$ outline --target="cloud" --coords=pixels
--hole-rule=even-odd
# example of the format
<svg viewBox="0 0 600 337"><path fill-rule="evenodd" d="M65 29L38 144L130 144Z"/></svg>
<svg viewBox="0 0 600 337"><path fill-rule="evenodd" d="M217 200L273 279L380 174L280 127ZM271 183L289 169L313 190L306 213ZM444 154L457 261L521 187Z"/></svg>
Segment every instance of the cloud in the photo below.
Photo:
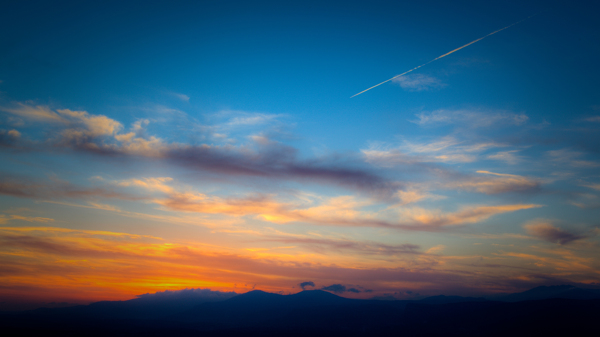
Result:
<svg viewBox="0 0 600 337"><path fill-rule="evenodd" d="M440 227L458 225L470 223L476 223L487 219L494 215L521 210L542 207L541 205L529 204L514 204L512 205L486 206L473 206L465 207L456 212L448 213L444 213L433 210L428 210L416 207L412 208L403 208L398 210L400 215L405 222L395 226L399 228L418 230L431 230L440 229Z"/></svg>
<svg viewBox="0 0 600 337"><path fill-rule="evenodd" d="M138 295L137 294L137 298L148 300L180 299L197 299L208 301L216 301L225 300L238 295L236 292L230 292L214 291L210 289L194 288L186 288L179 290L170 290L160 291L153 293L149 293Z"/></svg>
<svg viewBox="0 0 600 337"><path fill-rule="evenodd" d="M80 132L89 137L109 136L114 135L123 128L121 123L102 115L92 115L84 111L74 111L67 109L58 109L57 112L63 117L68 119L72 123L71 128L65 131L72 133Z"/></svg>
<svg viewBox="0 0 600 337"><path fill-rule="evenodd" d="M396 221L387 220L386 211L378 212L365 212L361 208L372 205L373 201L357 199L353 196L342 196L325 199L313 206L306 207L297 202L279 202L267 196L258 195L239 198L224 198L191 191L180 191L169 184L173 179L166 177L133 179L114 182L118 186L139 187L149 191L158 191L166 196L151 198L152 202L171 210L211 214L226 214L236 216L255 215L266 221L282 224L297 222L321 225L359 227L381 227L395 229L432 231L439 230L443 227L478 222L497 214L536 207L541 205L520 205L480 206L467 207L453 213L444 213L437 210L418 208L402 208L403 202L387 209L397 209L401 217ZM375 243L363 243L307 237L302 238L296 237L292 238L277 236L266 239L291 243L302 243L317 249L332 249L360 251L365 254L393 255L398 254L415 254L418 247L413 245L400 245L394 246Z"/></svg>
<svg viewBox="0 0 600 337"><path fill-rule="evenodd" d="M213 214L225 214L241 216L251 214L265 214L276 213L278 209L286 207L287 205L274 201L265 196L252 196L244 198L222 198L215 196L210 196L199 193L178 193L169 195L166 199L153 199L154 202L172 210L190 212Z"/></svg>
<svg viewBox="0 0 600 337"><path fill-rule="evenodd" d="M13 220L18 220L30 222L38 222L45 223L52 222L55 220L54 219L42 217L32 217L17 215L13 214L9 216L8 217L2 214L0 214L0 224L6 224L8 221Z"/></svg>
<svg viewBox="0 0 600 337"><path fill-rule="evenodd" d="M237 176L259 177L273 179L289 179L293 180L330 183L376 194L381 197L391 197L402 184L398 182L392 181L361 168L350 160L346 162L339 162L335 159L321 158L308 161L301 161L297 159L297 150L287 146L276 144L255 151L249 148L236 148L229 146L223 147L204 145L175 148L166 153L165 157L179 164L193 169Z"/></svg>
<svg viewBox="0 0 600 337"><path fill-rule="evenodd" d="M233 117L229 121L226 125L229 126L239 126L258 125L267 123L276 119L282 116L282 115L273 114L257 113L238 112L240 111L236 112L237 116Z"/></svg>
<svg viewBox="0 0 600 337"><path fill-rule="evenodd" d="M253 256L209 250L204 246L166 242L155 238L123 233L77 230L47 227L24 228L2 227L0 231L0 251L3 257L3 267L0 276L3 280L0 295L10 291L23 297L49 296L48 289L52 289L52 295L63 299L78 297L96 301L100 290L104 299L125 299L144 291L152 292L167 284L174 289L196 286L209 287L214 290L230 289L234 283L243 280L242 284L260 284L262 289L269 291L287 290L294 284L307 277L317 280L332 280L351 279L371 283L375 280L383 282L396 282L404 280L415 282L423 281L452 283L463 278L442 271L436 272L431 270L419 271L414 264L411 270L400 268L359 268L314 263L312 259L287 261L278 256ZM28 293L21 293L22 287L33 287ZM101 280L101 283L90 284L89 279ZM45 280L42 288L39 283L40 277ZM22 254L29 256L25 261Z"/></svg>
<svg viewBox="0 0 600 337"><path fill-rule="evenodd" d="M439 79L432 76L421 74L413 74L411 75L406 75L394 78L392 82L400 85L404 89L411 91L422 91L440 88L446 86Z"/></svg>
<svg viewBox="0 0 600 337"><path fill-rule="evenodd" d="M95 115L82 111L72 111L68 109L59 109L55 112L47 107L39 106L31 106L19 103L18 108L5 110L23 116L28 116L37 120L61 122L62 130L56 136L45 141L55 148L68 148L103 155L139 156L160 159L196 170L231 176L245 176L270 179L286 179L334 184L375 194L382 198L390 198L400 187L401 183L389 180L370 171L358 160L351 157L337 156L307 160L300 160L296 149L270 140L264 136L258 141L251 144L238 146L226 145L169 143L158 137L144 135L143 128L148 122L137 121L130 132L122 133L123 125L117 121L102 115ZM273 119L279 115L256 114L237 115L230 120L229 125L254 125Z"/></svg>
<svg viewBox="0 0 600 337"><path fill-rule="evenodd" d="M585 160L581 158L585 155L581 152L569 149L565 149L547 151L547 154L550 160L554 162L563 164L579 168L593 168L600 167L600 163L593 161Z"/></svg>
<svg viewBox="0 0 600 337"><path fill-rule="evenodd" d="M346 286L339 284L332 284L332 285L320 288L324 290L340 294L346 292L357 293L361 293L361 291L355 288L346 288Z"/></svg>
<svg viewBox="0 0 600 337"><path fill-rule="evenodd" d="M445 110L441 109L429 113L425 112L415 115L419 120L410 121L422 126L452 124L458 124L461 126L467 126L471 128L488 127L492 126L496 127L501 124L518 126L526 123L530 118L524 114L517 114L509 112L486 112L475 110Z"/></svg>
<svg viewBox="0 0 600 337"><path fill-rule="evenodd" d="M465 190L469 190L487 194L495 194L511 192L524 192L539 189L541 185L540 181L522 176L510 174L497 173L481 170L476 173L488 175L488 177L469 177L446 183L447 188L457 188Z"/></svg>
<svg viewBox="0 0 600 337"><path fill-rule="evenodd" d="M115 198L125 200L145 200L162 206L169 210L210 214L223 214L235 216L255 215L261 219L280 224L299 222L317 225L352 227L378 227L402 230L421 231L439 231L444 227L479 222L497 214L542 206L524 204L489 206L477 206L467 207L453 213L444 213L437 210L418 208L402 208L400 203L380 212L367 212L360 209L373 204L372 200L361 200L351 196L343 196L326 199L314 206L306 207L297 202L279 202L263 195L224 198L191 191L180 191L168 184L173 180L168 177L132 179L112 182L114 186L130 188L134 187L163 194L162 196L153 196L145 194L138 196L111 189L94 187L90 188L81 187L58 181L40 183L8 175L0 178L0 194L22 197L53 200L64 198L91 198L92 206L84 207L119 211L110 205L97 205L93 198ZM367 253L376 251L380 254L413 253L413 247L405 246L389 246L374 244L359 244L350 242L314 241L305 241L314 245L360 250ZM392 221L385 213L395 209L401 217ZM132 212L119 212L125 215Z"/></svg>
<svg viewBox="0 0 600 337"><path fill-rule="evenodd" d="M301 287L304 291L305 289L305 288L309 286L314 288L315 286L314 282L310 281L306 281L308 282L303 282L298 285Z"/></svg>
<svg viewBox="0 0 600 337"><path fill-rule="evenodd" d="M513 253L485 256L441 256L432 261L424 260L397 261L389 265L363 264L356 260L332 262L328 257L319 261L314 254L301 256L230 251L220 251L215 246L167 241L162 239L124 233L78 230L48 227L0 227L0 250L2 260L0 296L16 298L20 301L30 299L54 301L87 302L101 300L126 300L145 292L152 293L158 290L191 288L209 288L213 291L228 291L235 287L241 291L251 290L251 286L239 286L257 284L260 289L271 292L290 291L292 287L308 279L317 284L342 285L350 295L349 286L360 291L364 288L344 284L346 279L374 290L372 295L396 292L400 289L410 289L424 294L445 293L482 293L500 289L512 291L547 281L539 278L540 269L530 267ZM542 260L530 254L522 258L537 258L536 262L547 264L545 275L559 273L565 276L560 280L570 283L595 278L596 259L578 257L568 250L551 249L547 254L555 254L555 258ZM484 262L490 259L510 263L519 268L487 268Z"/></svg>
<svg viewBox="0 0 600 337"><path fill-rule="evenodd" d="M29 177L19 176L12 175L4 172L0 172L0 194L19 197L42 199L49 199L54 200L64 198L87 198L91 197L114 198L129 200L140 200L142 198L108 189L93 187L87 188L74 185L67 182L51 179L42 183Z"/></svg>
<svg viewBox="0 0 600 337"><path fill-rule="evenodd" d="M384 167L391 167L399 165L422 165L426 163L467 163L477 161L481 153L493 148L504 147L507 145L489 141L487 142L471 142L461 141L452 136L448 136L431 142L424 142L418 143L405 141L400 147L389 149L374 147L361 151L367 162Z"/></svg>
<svg viewBox="0 0 600 337"><path fill-rule="evenodd" d="M585 184L581 186L583 186L596 190L600 191L600 183L596 183L594 184Z"/></svg>
<svg viewBox="0 0 600 337"><path fill-rule="evenodd" d="M487 158L490 159L504 161L512 165L517 164L521 159L521 157L516 155L519 151L520 150L512 150L510 151L503 151L488 155Z"/></svg>
<svg viewBox="0 0 600 337"><path fill-rule="evenodd" d="M65 123L68 121L46 106L38 105L39 106L34 106L27 104L20 103L16 103L15 107L0 107L0 110L10 113L29 120L44 122L54 122Z"/></svg>
<svg viewBox="0 0 600 337"><path fill-rule="evenodd" d="M405 205L418 202L427 199L436 200L445 199L445 196L433 195L428 193L418 189L419 188L414 188L410 187L405 190L399 190L397 193L397 197L399 201L397 204L401 205Z"/></svg>
<svg viewBox="0 0 600 337"><path fill-rule="evenodd" d="M171 186L166 183L173 182L173 178L169 177L148 177L146 178L135 178L119 181L114 182L115 185L126 187L140 187L147 190L152 191L159 191L165 193L174 193L175 189Z"/></svg>
<svg viewBox="0 0 600 337"><path fill-rule="evenodd" d="M184 94L178 93L173 93L171 94L180 100L185 102L189 102L190 98L189 96Z"/></svg>
<svg viewBox="0 0 600 337"><path fill-rule="evenodd" d="M385 256L401 255L406 254L423 254L419 250L420 246L412 244L389 245L375 242L361 242L349 240L342 240L323 238L288 236L274 236L264 235L265 241L273 241L291 244L302 244L314 249L316 251L324 253L334 251L351 251L359 254Z"/></svg>
<svg viewBox="0 0 600 337"><path fill-rule="evenodd" d="M331 284L333 285L323 287L322 290L324 290L336 293L342 293L346 292L346 287L340 284Z"/></svg>
<svg viewBox="0 0 600 337"><path fill-rule="evenodd" d="M494 215L521 210L542 207L541 205L529 204L522 204L487 206L468 206L457 211L448 213L433 209L426 209L418 207L409 208L402 206L391 207L390 211L396 212L395 218L391 221L384 214L360 212L356 209L352 208L351 204L343 205L338 209L332 209L332 204L327 204L306 209L281 209L277 212L271 212L260 216L267 220L278 223L303 222L320 225L351 227L379 227L399 230L422 231L441 231L453 226L475 223L486 220ZM348 248L361 249L366 253L371 249L368 245L355 245L349 242L328 242L312 239L314 244L329 244L333 247L338 244L338 249L344 247ZM415 253L411 247L379 246L381 255L386 252L389 254ZM312 240L306 239L307 244Z"/></svg>
<svg viewBox="0 0 600 337"><path fill-rule="evenodd" d="M14 129L8 130L9 131L0 129L0 146L10 147L15 146L18 141L21 137L21 133L18 131Z"/></svg>
<svg viewBox="0 0 600 337"><path fill-rule="evenodd" d="M600 122L600 116L594 116L584 119L585 121L590 122Z"/></svg>
<svg viewBox="0 0 600 337"><path fill-rule="evenodd" d="M524 226L528 234L538 238L549 242L556 243L561 245L565 245L577 240L585 239L588 236L571 233L562 229L558 228L547 222L534 222Z"/></svg>
<svg viewBox="0 0 600 337"><path fill-rule="evenodd" d="M573 200L568 202L573 205L582 209L593 209L600 208L600 199L597 195L588 193L573 193L572 196Z"/></svg>

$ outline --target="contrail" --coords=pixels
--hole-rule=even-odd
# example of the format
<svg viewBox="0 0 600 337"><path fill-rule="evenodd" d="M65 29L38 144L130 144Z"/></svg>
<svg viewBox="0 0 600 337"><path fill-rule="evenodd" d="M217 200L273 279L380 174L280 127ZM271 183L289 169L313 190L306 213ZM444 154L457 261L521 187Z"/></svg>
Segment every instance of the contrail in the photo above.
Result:
<svg viewBox="0 0 600 337"><path fill-rule="evenodd" d="M447 56L464 48L484 39L485 38L495 34L509 28L522 22L536 15L537 13L526 18L502 28L492 32L484 36L457 48L423 64L409 70L401 74L395 76L387 80L375 85L356 94L349 98L352 98L372 89L390 81L396 78L404 75L420 68L442 58Z"/></svg>

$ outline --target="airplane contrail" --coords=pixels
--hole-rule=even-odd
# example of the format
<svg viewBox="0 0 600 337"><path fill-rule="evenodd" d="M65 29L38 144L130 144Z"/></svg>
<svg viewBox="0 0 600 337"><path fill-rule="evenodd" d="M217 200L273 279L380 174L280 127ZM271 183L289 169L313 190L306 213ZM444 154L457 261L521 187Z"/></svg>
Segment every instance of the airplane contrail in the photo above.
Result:
<svg viewBox="0 0 600 337"><path fill-rule="evenodd" d="M423 64L409 70L405 72L395 76L387 80L375 85L356 94L349 98L352 98L372 89L390 81L398 77L402 76L420 68L428 64L447 56L464 48L484 39L485 38L495 34L509 28L526 20L536 15L537 13L526 18L502 28L492 32L484 36L457 48Z"/></svg>

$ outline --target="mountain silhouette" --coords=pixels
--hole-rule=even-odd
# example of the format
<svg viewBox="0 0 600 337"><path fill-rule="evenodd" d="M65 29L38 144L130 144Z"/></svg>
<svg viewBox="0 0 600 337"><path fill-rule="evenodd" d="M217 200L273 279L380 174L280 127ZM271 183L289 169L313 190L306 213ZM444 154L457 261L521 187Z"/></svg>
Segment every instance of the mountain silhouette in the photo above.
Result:
<svg viewBox="0 0 600 337"><path fill-rule="evenodd" d="M89 305L66 308L40 309L0 315L0 326L11 336L45 335L52 336L199 336L328 336L342 334L346 336L372 335L381 336L449 336L480 336L560 334L575 335L593 330L598 332L596 318L600 313L600 299L596 299L597 292L570 286L538 287L522 293L503 296L509 300L493 301L478 298L440 295L412 301L394 301L349 299L321 290L308 290L289 295L281 295L257 290L235 296L231 293L206 293L211 296L197 296L192 292L166 296L145 295L129 301L97 302ZM584 299L557 298L533 300L552 296L589 296Z"/></svg>
<svg viewBox="0 0 600 337"><path fill-rule="evenodd" d="M423 303L434 304L460 303L465 302L480 302L487 301L485 298L481 297L476 298L474 297L449 296L442 295L433 296L422 299L419 302Z"/></svg>
<svg viewBox="0 0 600 337"><path fill-rule="evenodd" d="M199 327L213 329L224 327L236 328L243 327L247 328L264 326L277 327L287 327L296 326L300 327L348 329L353 326L367 324L374 319L373 315L380 319L393 313L399 314L406 304L404 301L389 302L370 300L348 299L320 290L307 290L291 295L281 295L255 290L221 302L202 304L181 314L169 318L174 320L192 323ZM356 319L349 320L352 315Z"/></svg>
<svg viewBox="0 0 600 337"><path fill-rule="evenodd" d="M556 298L584 300L591 299L600 299L600 292L597 290L591 290L583 289L570 285L560 285L556 286L539 286L529 290L520 293L516 293L496 298L497 300L509 302L514 302L536 300L552 299Z"/></svg>

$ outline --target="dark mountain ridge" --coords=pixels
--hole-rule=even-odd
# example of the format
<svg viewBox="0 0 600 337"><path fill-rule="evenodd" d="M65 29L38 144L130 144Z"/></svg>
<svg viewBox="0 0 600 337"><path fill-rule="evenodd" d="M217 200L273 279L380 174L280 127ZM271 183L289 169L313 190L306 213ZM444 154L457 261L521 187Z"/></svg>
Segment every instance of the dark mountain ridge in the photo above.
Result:
<svg viewBox="0 0 600 337"><path fill-rule="evenodd" d="M501 301L510 302L551 299L555 298L583 300L594 299L600 299L600 290L583 289L570 285L559 285L555 286L539 286L523 292L506 295L494 298L489 298Z"/></svg>
<svg viewBox="0 0 600 337"><path fill-rule="evenodd" d="M596 299L597 292L569 286L538 287L522 293L507 295L508 300L501 302L469 297L449 296L435 296L416 301L390 301L349 299L320 290L303 291L292 295L281 295L258 290L227 298L188 298L184 297L142 298L126 301L98 302L85 306L49 309L40 309L0 316L0 324L14 335L25 334L110 336L119 335L161 335L184 336L192 335L215 336L250 335L322 335L336 333L352 336L365 334L386 335L397 335L401 330L403 335L497 335L519 331L538 334L542 331L573 334L588 329L599 329L593 323L600 312L600 300ZM567 296L590 295L591 299L550 298L515 302L515 298Z"/></svg>

